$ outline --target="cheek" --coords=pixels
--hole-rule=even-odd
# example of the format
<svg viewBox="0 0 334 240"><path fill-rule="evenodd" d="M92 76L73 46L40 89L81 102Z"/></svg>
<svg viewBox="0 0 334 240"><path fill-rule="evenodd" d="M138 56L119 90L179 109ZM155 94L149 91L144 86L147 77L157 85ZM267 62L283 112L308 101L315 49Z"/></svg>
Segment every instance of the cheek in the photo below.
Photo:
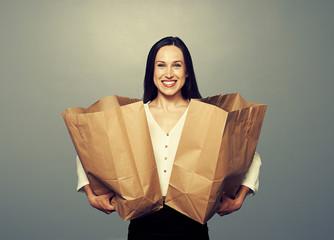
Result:
<svg viewBox="0 0 334 240"><path fill-rule="evenodd" d="M154 85L157 87L159 83L160 76L158 71L154 71L153 78Z"/></svg>
<svg viewBox="0 0 334 240"><path fill-rule="evenodd" d="M183 73L183 79L182 88L184 86L186 81L188 81L185 79L189 76L188 75L185 70Z"/></svg>
<svg viewBox="0 0 334 240"><path fill-rule="evenodd" d="M185 79L187 76L187 74L185 70L181 70L178 74L180 77Z"/></svg>
<svg viewBox="0 0 334 240"><path fill-rule="evenodd" d="M157 79L161 78L161 77L163 74L161 70L160 71L158 70L154 70L154 72L153 77Z"/></svg>

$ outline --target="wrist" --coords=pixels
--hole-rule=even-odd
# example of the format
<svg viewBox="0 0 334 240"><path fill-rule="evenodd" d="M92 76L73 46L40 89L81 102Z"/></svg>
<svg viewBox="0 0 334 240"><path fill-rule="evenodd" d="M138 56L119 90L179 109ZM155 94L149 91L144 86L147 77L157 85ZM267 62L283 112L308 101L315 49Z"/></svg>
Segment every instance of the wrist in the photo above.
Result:
<svg viewBox="0 0 334 240"><path fill-rule="evenodd" d="M240 187L237 195L237 199L242 200L243 203L243 201L246 197L248 194L250 190L251 189L246 186L242 185Z"/></svg>
<svg viewBox="0 0 334 240"><path fill-rule="evenodd" d="M90 199L94 197L95 197L95 195L89 184L88 184L83 187L88 199Z"/></svg>

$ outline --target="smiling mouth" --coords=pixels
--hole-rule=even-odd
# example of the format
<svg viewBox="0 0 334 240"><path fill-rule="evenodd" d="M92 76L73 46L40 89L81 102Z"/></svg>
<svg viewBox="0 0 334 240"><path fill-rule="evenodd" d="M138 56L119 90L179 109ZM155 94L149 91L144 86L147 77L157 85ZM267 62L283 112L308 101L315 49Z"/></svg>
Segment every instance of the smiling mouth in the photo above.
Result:
<svg viewBox="0 0 334 240"><path fill-rule="evenodd" d="M165 87L172 87L176 84L177 80L163 80L162 83Z"/></svg>

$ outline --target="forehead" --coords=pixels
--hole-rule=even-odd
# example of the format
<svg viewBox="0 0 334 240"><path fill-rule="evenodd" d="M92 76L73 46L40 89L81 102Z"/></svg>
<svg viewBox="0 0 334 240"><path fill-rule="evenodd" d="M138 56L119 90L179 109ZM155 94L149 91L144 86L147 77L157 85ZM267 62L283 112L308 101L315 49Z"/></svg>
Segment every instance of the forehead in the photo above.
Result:
<svg viewBox="0 0 334 240"><path fill-rule="evenodd" d="M156 61L183 61L184 59L182 51L180 48L173 45L170 45L162 47L158 50L156 57Z"/></svg>

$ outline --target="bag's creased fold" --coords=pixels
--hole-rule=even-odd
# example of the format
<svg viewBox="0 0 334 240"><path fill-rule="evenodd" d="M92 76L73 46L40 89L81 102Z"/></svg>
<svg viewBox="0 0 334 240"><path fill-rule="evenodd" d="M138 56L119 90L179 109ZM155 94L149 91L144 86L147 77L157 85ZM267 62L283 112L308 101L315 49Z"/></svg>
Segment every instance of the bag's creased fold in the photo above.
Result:
<svg viewBox="0 0 334 240"><path fill-rule="evenodd" d="M210 219L219 208L220 204L220 197L223 190L232 195L235 194L252 161L255 151L266 109L266 105L246 102L239 94L228 94L200 99L191 99L187 115L176 154L165 202L169 206L203 224ZM109 96L102 99L86 109L78 107L66 109L62 114L73 142L94 192L98 195L112 191L116 193L112 201L115 205L118 213L124 220L137 218L158 210L163 207L163 203L154 154L142 100L116 96Z"/></svg>
<svg viewBox="0 0 334 240"><path fill-rule="evenodd" d="M235 195L242 181L244 176L252 162L265 113L266 105L246 102L239 94L227 94L191 101L189 108L188 113L176 155L166 198L166 205L178 210L186 215L199 222L204 223L210 219L218 210L220 206L220 199L223 189L230 195Z"/></svg>
<svg viewBox="0 0 334 240"><path fill-rule="evenodd" d="M66 110L62 114L76 149L84 168L92 188L96 195L100 195L113 191L116 193L112 201L115 204L117 213L125 220L139 217L161 208L163 203L159 184L151 184L151 182L155 182L159 183L153 151L143 105L140 100L116 96L110 96L100 100L88 108L71 108Z"/></svg>

